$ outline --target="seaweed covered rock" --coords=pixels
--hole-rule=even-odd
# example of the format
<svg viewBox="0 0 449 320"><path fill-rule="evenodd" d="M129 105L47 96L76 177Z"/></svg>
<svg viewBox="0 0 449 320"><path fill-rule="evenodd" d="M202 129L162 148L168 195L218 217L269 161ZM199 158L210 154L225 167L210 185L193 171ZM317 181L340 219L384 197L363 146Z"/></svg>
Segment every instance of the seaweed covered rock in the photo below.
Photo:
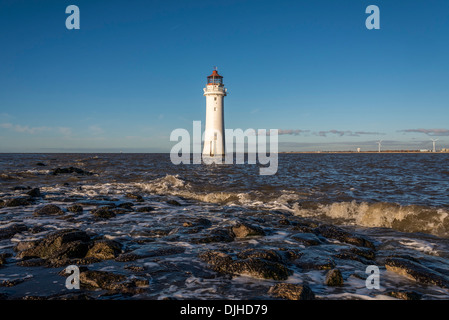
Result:
<svg viewBox="0 0 449 320"><path fill-rule="evenodd" d="M52 171L53 176L54 175L63 174L72 174L74 173L82 175L93 175L93 173L89 172L79 168L73 167L70 167L66 168L57 168Z"/></svg>
<svg viewBox="0 0 449 320"><path fill-rule="evenodd" d="M269 288L271 289L267 292L271 295L275 297L280 298L291 300L314 300L315 296L311 288L307 285L303 285L287 283L279 283Z"/></svg>
<svg viewBox="0 0 449 320"><path fill-rule="evenodd" d="M288 277L293 272L282 263L268 260L258 257L261 253L249 252L239 256L246 258L234 260L229 254L223 252L212 250L203 252L199 255L200 259L204 260L211 266L214 271L227 274L251 276L257 278L279 280L286 280ZM268 254L269 257L273 258L274 256ZM279 259L279 257L274 258Z"/></svg>
<svg viewBox="0 0 449 320"><path fill-rule="evenodd" d="M449 278L446 276L423 265L417 262L401 258L390 257L385 259L385 266L387 270L394 272L421 283L426 284L430 284L439 286L443 288L449 288Z"/></svg>
<svg viewBox="0 0 449 320"><path fill-rule="evenodd" d="M16 223L14 223L10 225L5 227L1 227L0 230L0 240L13 238L15 234L23 232L28 230L28 227L24 224Z"/></svg>
<svg viewBox="0 0 449 320"><path fill-rule="evenodd" d="M258 226L254 226L244 222L239 222L239 223L231 228L232 233L238 238L241 238L255 236L264 236L265 234L264 230Z"/></svg>
<svg viewBox="0 0 449 320"><path fill-rule="evenodd" d="M125 275L104 271L90 270L86 270L80 273L80 283L82 287L89 289L102 289L116 291L123 293L139 293L141 288L148 287L149 283L148 279L133 277L128 279Z"/></svg>
<svg viewBox="0 0 449 320"><path fill-rule="evenodd" d="M36 241L32 247L19 252L16 257L23 259L37 258L48 259L81 258L85 256L88 250L88 242L90 241L90 237L83 231L76 229L67 229L63 230L57 231L48 235L43 239L39 241Z"/></svg>
<svg viewBox="0 0 449 320"><path fill-rule="evenodd" d="M316 232L326 238L338 240L338 241L355 245L356 246L365 247L375 249L374 243L369 239L363 236L348 232L338 227L331 225L321 225L315 229L315 233Z"/></svg>
<svg viewBox="0 0 449 320"><path fill-rule="evenodd" d="M57 206L52 204L47 204L49 205L45 205L34 212L35 217L36 216L55 215L63 215L64 213L64 212L61 208Z"/></svg>
<svg viewBox="0 0 449 320"><path fill-rule="evenodd" d="M116 258L121 252L121 244L115 241L111 240L97 240L90 248L87 253L85 257L88 258L96 258L102 260L107 260Z"/></svg>
<svg viewBox="0 0 449 320"><path fill-rule="evenodd" d="M327 274L326 273L325 284L328 286L342 286L343 284L343 278L340 270L338 269L331 269L333 270L329 270Z"/></svg>

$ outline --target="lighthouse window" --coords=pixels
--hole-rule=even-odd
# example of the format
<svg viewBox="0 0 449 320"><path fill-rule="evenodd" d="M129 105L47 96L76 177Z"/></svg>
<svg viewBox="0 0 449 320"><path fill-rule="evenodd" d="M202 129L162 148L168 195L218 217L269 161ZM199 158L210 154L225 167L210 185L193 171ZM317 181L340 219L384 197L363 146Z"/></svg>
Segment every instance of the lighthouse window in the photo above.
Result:
<svg viewBox="0 0 449 320"><path fill-rule="evenodd" d="M214 97L215 102L217 99L217 97Z"/></svg>
<svg viewBox="0 0 449 320"><path fill-rule="evenodd" d="M214 111L216 111L216 107L214 107Z"/></svg>

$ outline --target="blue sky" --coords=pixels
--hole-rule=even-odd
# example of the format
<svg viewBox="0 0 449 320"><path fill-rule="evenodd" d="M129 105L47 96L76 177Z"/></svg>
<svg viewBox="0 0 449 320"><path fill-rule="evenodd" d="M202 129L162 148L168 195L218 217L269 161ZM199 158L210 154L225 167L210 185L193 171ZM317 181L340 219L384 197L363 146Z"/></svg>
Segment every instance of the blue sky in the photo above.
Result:
<svg viewBox="0 0 449 320"><path fill-rule="evenodd" d="M364 150L376 150L375 141L383 139L385 148L400 149L431 148L430 138L438 138L437 147L449 147L449 2L444 0L390 1L372 0L218 1L96 1L74 0L68 1L0 0L0 152L128 151L141 152L168 152L175 143L169 141L170 132L177 128L192 129L192 121L205 119L205 99L202 94L206 78L217 65L230 94L225 98L225 128L280 129L280 150L345 150L360 147ZM67 30L65 7L76 4L81 12L81 30ZM366 30L366 7L371 3L380 7L380 30Z"/></svg>

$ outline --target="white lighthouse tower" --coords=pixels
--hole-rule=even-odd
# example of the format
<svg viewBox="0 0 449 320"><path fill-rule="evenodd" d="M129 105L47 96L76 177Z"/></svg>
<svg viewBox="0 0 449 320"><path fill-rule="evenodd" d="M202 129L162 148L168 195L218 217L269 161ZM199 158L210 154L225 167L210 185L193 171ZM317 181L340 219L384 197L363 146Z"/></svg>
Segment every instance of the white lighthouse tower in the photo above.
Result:
<svg viewBox="0 0 449 320"><path fill-rule="evenodd" d="M213 157L225 155L224 117L224 98L227 94L227 90L223 84L223 77L219 75L215 68L210 76L207 77L207 84L205 89L204 87L204 96L206 96L206 119L204 141L203 156L208 156Z"/></svg>

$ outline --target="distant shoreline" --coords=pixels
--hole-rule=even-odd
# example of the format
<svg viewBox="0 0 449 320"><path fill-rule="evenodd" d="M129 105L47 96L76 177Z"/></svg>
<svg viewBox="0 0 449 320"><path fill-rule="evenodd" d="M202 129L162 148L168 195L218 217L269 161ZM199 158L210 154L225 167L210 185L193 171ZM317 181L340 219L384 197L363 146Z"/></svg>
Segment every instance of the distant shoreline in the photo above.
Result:
<svg viewBox="0 0 449 320"><path fill-rule="evenodd" d="M361 152L354 151L299 151L283 152L279 152L279 154L333 154L380 154L378 153L385 154L449 154L449 152L437 152L409 151L398 151L391 150L387 151L380 151L382 152L374 151L359 151Z"/></svg>

